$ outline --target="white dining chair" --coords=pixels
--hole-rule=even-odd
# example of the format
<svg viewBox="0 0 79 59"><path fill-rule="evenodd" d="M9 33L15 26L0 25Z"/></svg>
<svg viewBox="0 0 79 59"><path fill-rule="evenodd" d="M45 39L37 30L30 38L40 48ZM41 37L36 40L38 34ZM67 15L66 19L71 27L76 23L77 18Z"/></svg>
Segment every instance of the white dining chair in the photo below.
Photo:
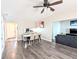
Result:
<svg viewBox="0 0 79 59"><path fill-rule="evenodd" d="M30 35L23 35L23 41L27 41L27 37L30 37Z"/></svg>
<svg viewBox="0 0 79 59"><path fill-rule="evenodd" d="M36 32L34 35L35 37L34 38L34 42L39 42L39 36Z"/></svg>
<svg viewBox="0 0 79 59"><path fill-rule="evenodd" d="M33 44L34 42L34 34L31 34L30 38L30 42L28 43Z"/></svg>

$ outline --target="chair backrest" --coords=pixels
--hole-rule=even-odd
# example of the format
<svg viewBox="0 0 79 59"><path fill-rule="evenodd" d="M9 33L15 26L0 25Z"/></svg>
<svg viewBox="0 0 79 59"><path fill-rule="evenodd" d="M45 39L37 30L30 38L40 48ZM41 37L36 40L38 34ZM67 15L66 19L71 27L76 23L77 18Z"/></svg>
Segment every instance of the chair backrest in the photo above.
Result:
<svg viewBox="0 0 79 59"><path fill-rule="evenodd" d="M35 38L35 39L39 39L39 35L38 34L34 34Z"/></svg>
<svg viewBox="0 0 79 59"><path fill-rule="evenodd" d="M22 35L22 37L23 41L27 41L27 39L30 39L30 35L24 35L26 34Z"/></svg>
<svg viewBox="0 0 79 59"><path fill-rule="evenodd" d="M23 35L23 37L29 37L31 35Z"/></svg>
<svg viewBox="0 0 79 59"><path fill-rule="evenodd" d="M34 40L34 34L31 34L30 40Z"/></svg>

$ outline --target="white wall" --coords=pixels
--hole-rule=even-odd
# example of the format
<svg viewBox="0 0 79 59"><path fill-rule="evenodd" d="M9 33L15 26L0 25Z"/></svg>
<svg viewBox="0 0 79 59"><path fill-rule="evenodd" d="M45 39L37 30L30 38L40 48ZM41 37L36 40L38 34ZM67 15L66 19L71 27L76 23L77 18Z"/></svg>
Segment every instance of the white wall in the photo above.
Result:
<svg viewBox="0 0 79 59"><path fill-rule="evenodd" d="M64 17L66 18L71 17L71 15L74 16L73 14L75 14L76 8L76 0L71 0L73 1L69 0L63 0L63 3L56 5L50 7L52 7L56 10L54 12L50 11L49 7L48 9L46 8L43 14L40 13L42 9L43 8L33 8L32 6L38 5L40 2L40 0L36 1L38 0L32 0L34 1L30 0L2 0L1 3L1 11L2 15L5 14L9 14L7 15L8 17L6 18L10 18L7 20L11 19L10 20L14 19L12 20L17 19L17 20L21 19L19 20L23 19L27 19L25 20L32 19L30 20L37 19L41 18L39 19L44 18L50 16L49 18L51 19L52 17L55 21L55 19L58 19L56 18L60 19ZM58 15L62 14L63 17L60 18L59 18L60 16ZM52 0L49 1L54 2Z"/></svg>
<svg viewBox="0 0 79 59"><path fill-rule="evenodd" d="M52 33L53 39L55 43L55 36L57 36L57 34L62 34L66 35L64 34L69 33L70 25L70 20L65 20L63 21L58 21L51 23L53 24L52 29L53 32Z"/></svg>
<svg viewBox="0 0 79 59"><path fill-rule="evenodd" d="M69 28L71 28L71 26L70 26L70 20L73 20L75 17L73 17L71 14L72 18L70 19L62 17L61 19L55 19L55 20L51 17L51 20L49 18L47 19L47 18L45 18L46 20L45 20L45 28L47 29L45 30L47 34L44 33L44 34L47 39L46 39L47 41L52 41L52 36L55 36L57 33L54 34L51 34L54 33L53 27L54 29L56 28L57 30L55 30L56 31L58 30L58 33L63 33L63 34L69 33ZM77 26L74 27L74 26L72 28L77 28ZM59 24L57 25L57 24ZM61 27L59 28L59 27ZM53 38L54 39L54 37ZM55 28L54 27L55 27ZM57 28L56 28L57 27ZM57 29L58 28L58 29Z"/></svg>
<svg viewBox="0 0 79 59"><path fill-rule="evenodd" d="M60 31L61 29L60 33L64 34L69 33L70 24L70 20L66 20L64 21L60 21Z"/></svg>
<svg viewBox="0 0 79 59"><path fill-rule="evenodd" d="M40 14L40 9L35 9L32 7L34 3L34 5L35 5L39 3L40 2L35 0L35 2L32 1L32 2L29 0L25 1L27 0L11 0L13 1L9 0L2 0L2 14L7 14L5 13L9 14L7 16L8 20L18 20L18 26L19 26L18 30L19 32L19 36L22 32L23 33L24 28L27 26L29 26L34 27L34 25L31 25L35 23L32 23L33 20L39 18L37 19L41 18L39 19L44 18L43 20L44 20L46 24L45 25L46 31L45 29L44 36L48 39L46 40L51 41L52 37L51 39L52 33L52 25L53 21L57 21L71 19L76 17L76 0L71 0L73 1L69 0L63 0L63 3L55 6L53 6L55 10L54 12L50 11L51 10L47 10L42 14ZM46 15L48 15L49 13L49 16L51 12L52 15L50 16L46 17ZM29 19L31 18L32 21L31 22L29 21L27 20ZM24 22L22 21L25 21L26 20L28 21ZM20 19L21 21L19 22ZM47 14L46 13L47 11Z"/></svg>
<svg viewBox="0 0 79 59"><path fill-rule="evenodd" d="M55 14L53 13L53 15L49 16L49 17L43 18L44 21L45 21L45 28L47 29L45 30L47 34L44 35L46 36L48 39L45 40L52 41L52 36L53 34L52 34L52 23L58 21L70 20L70 19L76 18L76 4L75 4L76 2L74 2L74 5L71 5L74 6L74 8L71 8L71 6L68 6L68 10L65 11L64 9L67 9L65 8L63 9L63 11L56 13ZM64 7L66 7L64 6ZM71 3L70 3L71 4ZM55 12L56 12L56 11Z"/></svg>
<svg viewBox="0 0 79 59"><path fill-rule="evenodd" d="M51 40L52 38L51 39L52 35L52 22L47 20L44 20L45 24L44 22L45 28L44 32L42 32L43 36L45 39L45 40L49 41L53 41Z"/></svg>
<svg viewBox="0 0 79 59"><path fill-rule="evenodd" d="M25 34L25 29L27 28L31 28L29 29L34 28L35 28L35 21L31 21L29 20L25 21L21 20L17 22L17 27L18 25L17 30L18 34L18 38L21 38L21 36L24 32Z"/></svg>
<svg viewBox="0 0 79 59"><path fill-rule="evenodd" d="M0 21L0 59L1 59L2 55L2 48L3 44L2 43L2 38L1 40L2 36L2 31L1 20ZM0 19L1 19L1 18L0 17Z"/></svg>
<svg viewBox="0 0 79 59"><path fill-rule="evenodd" d="M8 20L8 22L6 19L5 23L13 23L17 24L17 36L18 40L22 40L21 37L22 34L25 33L25 29L27 28L31 28L29 29L34 28L35 28L35 24L36 26L35 21L31 20L15 20L15 18L12 22L12 20ZM5 19L4 18L4 20L5 20Z"/></svg>
<svg viewBox="0 0 79 59"><path fill-rule="evenodd" d="M0 59L2 59L2 54L4 50L5 45L4 36L4 27L3 18L0 14Z"/></svg>
<svg viewBox="0 0 79 59"><path fill-rule="evenodd" d="M72 19L70 20L60 21L60 29L61 29L60 33L67 34L65 33L70 33L70 28L77 28L77 26L71 26L70 23L71 20L75 20L76 19Z"/></svg>
<svg viewBox="0 0 79 59"><path fill-rule="evenodd" d="M55 37L58 33L59 35L61 30L59 29L61 29L60 26L61 28L60 22L53 22L52 25L52 36L54 43L55 41Z"/></svg>

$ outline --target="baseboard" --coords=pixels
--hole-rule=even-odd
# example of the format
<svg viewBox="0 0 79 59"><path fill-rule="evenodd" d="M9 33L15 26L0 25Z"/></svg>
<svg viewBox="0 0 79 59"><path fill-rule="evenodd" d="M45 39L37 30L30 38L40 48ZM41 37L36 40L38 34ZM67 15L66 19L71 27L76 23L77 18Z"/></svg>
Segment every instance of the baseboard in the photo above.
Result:
<svg viewBox="0 0 79 59"><path fill-rule="evenodd" d="M51 42L52 42L52 39L49 39L43 36L42 35L41 39Z"/></svg>

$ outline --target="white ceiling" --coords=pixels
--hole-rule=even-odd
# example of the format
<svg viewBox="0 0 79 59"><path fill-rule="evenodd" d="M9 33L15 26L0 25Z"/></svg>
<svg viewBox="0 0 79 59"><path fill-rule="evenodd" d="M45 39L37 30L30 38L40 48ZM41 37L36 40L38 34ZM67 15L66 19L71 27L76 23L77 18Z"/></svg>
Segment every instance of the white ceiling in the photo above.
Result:
<svg viewBox="0 0 79 59"><path fill-rule="evenodd" d="M76 12L76 0L63 0L63 3L58 5L52 6L55 10L54 12L50 11L49 9L45 9L44 13L42 14L40 13L42 9L43 8L34 8L31 6L40 5L43 3L43 0L2 0L2 15L5 16L6 19L11 20L36 20L50 16L54 14L58 14L59 16L59 13L62 14L60 13L64 14L62 13ZM49 0L49 2L53 2L58 0Z"/></svg>

